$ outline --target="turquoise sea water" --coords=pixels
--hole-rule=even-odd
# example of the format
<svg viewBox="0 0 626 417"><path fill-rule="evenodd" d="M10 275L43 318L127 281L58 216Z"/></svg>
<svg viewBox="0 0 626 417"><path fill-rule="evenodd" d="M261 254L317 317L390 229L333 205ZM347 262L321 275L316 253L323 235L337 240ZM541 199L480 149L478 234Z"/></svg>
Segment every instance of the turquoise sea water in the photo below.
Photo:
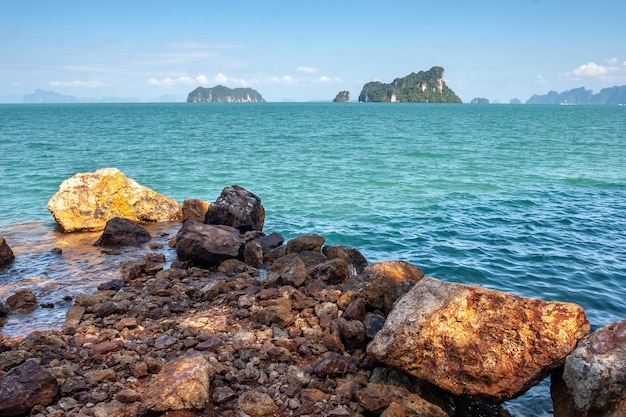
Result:
<svg viewBox="0 0 626 417"><path fill-rule="evenodd" d="M594 329L626 316L626 106L448 105L369 103L320 103L196 104L150 104L0 105L0 233L20 256L11 268L0 270L0 299L16 288L29 285L44 300L54 303L56 308L36 312L27 328L56 326L61 322L65 295L73 296L115 276L114 260L90 246L97 236L68 237L57 233L45 204L66 177L104 167L115 167L142 184L180 201L192 197L214 202L224 186L238 184L259 195L266 210L266 232L280 232L288 238L313 232L327 237L327 243L357 247L370 261L401 259L418 265L429 275L446 280L476 284L529 297L575 302L583 306ZM550 397L542 387L516 400L515 415L541 415ZM8 334L24 332L24 323L13 322L0 330ZM56 245L65 248L62 256L49 252Z"/></svg>

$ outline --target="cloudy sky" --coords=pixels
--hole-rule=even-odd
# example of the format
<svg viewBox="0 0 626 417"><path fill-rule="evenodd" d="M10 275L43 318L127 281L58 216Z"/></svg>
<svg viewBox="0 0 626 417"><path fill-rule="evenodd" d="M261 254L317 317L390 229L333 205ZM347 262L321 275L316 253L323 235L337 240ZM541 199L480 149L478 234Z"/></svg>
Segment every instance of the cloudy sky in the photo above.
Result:
<svg viewBox="0 0 626 417"><path fill-rule="evenodd" d="M602 88L626 84L626 1L620 0L412 0L403 1L297 0L162 1L158 0L0 0L0 98L21 100L23 95L42 89L79 97L133 97L143 101L170 98L184 101L188 93L199 86L252 87L268 101L332 100L339 90L349 90L354 101L365 83L373 80L385 82L437 65L445 68L444 80L466 103L478 96L507 103L512 97L525 101L532 95L584 86L597 92Z"/></svg>

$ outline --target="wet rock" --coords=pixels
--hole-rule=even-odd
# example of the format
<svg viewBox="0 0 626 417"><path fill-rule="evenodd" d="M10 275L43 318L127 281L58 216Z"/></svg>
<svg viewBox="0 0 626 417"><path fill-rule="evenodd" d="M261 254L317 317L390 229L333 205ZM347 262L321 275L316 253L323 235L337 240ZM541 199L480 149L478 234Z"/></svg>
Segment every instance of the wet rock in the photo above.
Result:
<svg viewBox="0 0 626 417"><path fill-rule="evenodd" d="M211 365L201 355L192 355L183 356L167 363L163 368L148 385L142 399L142 408L152 411L182 410L203 409L206 405L208 400L210 379L213 373Z"/></svg>
<svg viewBox="0 0 626 417"><path fill-rule="evenodd" d="M23 314L31 312L37 309L38 307L36 296L30 290L26 289L19 289L12 295L8 297L6 301L6 305L9 311L14 314Z"/></svg>
<svg viewBox="0 0 626 417"><path fill-rule="evenodd" d="M180 260L187 260L196 265L206 267L217 266L224 260L238 257L243 242L237 229L229 226L220 225L204 224L190 220L185 222L178 232L176 238L176 252Z"/></svg>
<svg viewBox="0 0 626 417"><path fill-rule="evenodd" d="M263 392L256 390L252 390L244 393L238 398L238 407L241 417L256 417L271 416L275 414L278 409L271 396Z"/></svg>
<svg viewBox="0 0 626 417"><path fill-rule="evenodd" d="M626 341L626 319L621 321L612 323L583 338L572 353L566 359L562 376L576 412L585 415L611 416L626 415ZM555 402L555 417L561 417L571 415L571 407L557 407Z"/></svg>
<svg viewBox="0 0 626 417"><path fill-rule="evenodd" d="M47 207L56 221L64 232L89 231L98 231L103 229L107 221L115 217L121 217L138 222L148 222L175 221L181 218L182 212L179 204L175 201L143 186L114 168L104 168L92 173L79 173L61 183L59 190L48 202Z"/></svg>
<svg viewBox="0 0 626 417"><path fill-rule="evenodd" d="M344 292L349 293L354 293L354 297L360 297L366 300L367 304L373 309L378 309L387 314L391 309L395 301L401 296L407 292L418 282L424 277L424 273L417 267L409 263L402 261L385 261L375 263L366 267L361 274L351 277L344 286Z"/></svg>
<svg viewBox="0 0 626 417"><path fill-rule="evenodd" d="M139 246L151 240L151 236L149 231L145 227L138 223L131 220L119 217L114 217L106 222L102 235L99 238L93 245L104 247L111 246L118 247L129 246Z"/></svg>
<svg viewBox="0 0 626 417"><path fill-rule="evenodd" d="M182 222L189 220L193 220L203 223L207 212L210 205L208 202L203 201L199 199L187 199L183 201L182 208Z"/></svg>
<svg viewBox="0 0 626 417"><path fill-rule="evenodd" d="M476 286L450 283L429 277L423 279L398 301L386 321L384 326L367 348L368 353L383 363L428 381L452 393L477 396L498 403L520 395L540 381L555 368L561 366L578 341L589 331L589 324L581 307L570 303L549 302L537 299L524 298Z"/></svg>
<svg viewBox="0 0 626 417"><path fill-rule="evenodd" d="M215 202L211 204L206 213L204 223L211 225L226 225L237 229L243 233L254 230L262 231L265 218L265 210L261 203L261 199L258 196L239 186L233 185L234 186L224 188Z"/></svg>
<svg viewBox="0 0 626 417"><path fill-rule="evenodd" d="M11 264L15 258L14 254L12 250L7 243L4 237L0 236L0 267L6 266Z"/></svg>
<svg viewBox="0 0 626 417"><path fill-rule="evenodd" d="M325 241L325 238L319 235L315 234L310 234L297 237L287 242L286 249L287 254L298 253L305 251L320 252L323 245Z"/></svg>
<svg viewBox="0 0 626 417"><path fill-rule="evenodd" d="M28 413L34 406L39 405L45 406L53 402L59 392L59 387L56 378L44 369L33 360L29 360L12 369L0 377L0 416L13 416Z"/></svg>
<svg viewBox="0 0 626 417"><path fill-rule="evenodd" d="M322 248L322 252L330 259L341 259L354 269L354 274L360 274L368 265L367 259L357 249L351 248L347 248L343 246L331 246L327 245Z"/></svg>
<svg viewBox="0 0 626 417"><path fill-rule="evenodd" d="M139 277L143 274L153 274L163 269L163 265L166 261L164 253L151 252L139 259L121 262L120 271L126 282L131 281Z"/></svg>

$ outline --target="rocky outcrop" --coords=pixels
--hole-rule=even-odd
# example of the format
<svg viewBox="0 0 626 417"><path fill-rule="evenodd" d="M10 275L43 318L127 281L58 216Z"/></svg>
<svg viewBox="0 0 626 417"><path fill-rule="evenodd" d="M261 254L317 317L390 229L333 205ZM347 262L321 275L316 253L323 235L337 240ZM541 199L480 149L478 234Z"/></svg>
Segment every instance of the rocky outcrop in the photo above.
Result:
<svg viewBox="0 0 626 417"><path fill-rule="evenodd" d="M27 289L19 289L13 294L7 298L6 303L8 309L10 313L15 314L22 314L34 311L38 308L36 296L31 290Z"/></svg>
<svg viewBox="0 0 626 417"><path fill-rule="evenodd" d="M56 378L48 371L32 360L27 361L13 368L0 377L0 416L15 416L28 413L33 407L38 405L45 406L52 403L58 395L59 387Z"/></svg>
<svg viewBox="0 0 626 417"><path fill-rule="evenodd" d="M182 221L191 220L199 221L200 222L204 222L205 216L210 204L206 202L199 199L188 199L183 201L182 208Z"/></svg>
<svg viewBox="0 0 626 417"><path fill-rule="evenodd" d="M96 246L115 246L119 247L126 246L138 246L151 240L150 232L143 226L131 220L118 217L115 217L106 222L106 224L102 234L94 244Z"/></svg>
<svg viewBox="0 0 626 417"><path fill-rule="evenodd" d="M244 233L250 231L263 231L265 216L265 210L259 197L245 189L234 184L233 186L224 188L216 201L209 206L204 220L205 224L224 225L233 227Z"/></svg>
<svg viewBox="0 0 626 417"><path fill-rule="evenodd" d="M239 231L233 227L221 225L211 225L189 220L184 223L177 233L175 248L179 259L190 262L195 265L206 267L216 266L226 259L233 259L238 257L244 241L241 239Z"/></svg>
<svg viewBox="0 0 626 417"><path fill-rule="evenodd" d="M7 243L4 237L0 236L0 267L6 266L11 264L15 258L14 254L12 250Z"/></svg>
<svg viewBox="0 0 626 417"><path fill-rule="evenodd" d="M48 202L47 207L56 221L64 232L91 231L103 230L107 221L115 217L120 217L139 222L175 221L180 219L182 215L180 205L175 201L139 184L135 180L128 178L121 172L114 168L104 168L92 173L79 173L61 183L59 190Z"/></svg>
<svg viewBox="0 0 626 417"><path fill-rule="evenodd" d="M345 91L340 91L333 100L333 102L349 102L350 100L350 93L351 92L343 90Z"/></svg>
<svg viewBox="0 0 626 417"><path fill-rule="evenodd" d="M187 102L265 102L262 96L255 90L251 88L239 88L231 89L221 85L219 85L211 88L199 87L188 94Z"/></svg>
<svg viewBox="0 0 626 417"><path fill-rule="evenodd" d="M383 328L368 347L368 352L383 363L430 382L454 394L475 396L499 403L520 395L539 382L553 370L564 364L565 358L574 348L576 344L589 330L590 326L581 307L575 304L554 302L525 298L476 286L444 282L431 277L423 279L398 301L389 315Z"/></svg>
<svg viewBox="0 0 626 417"><path fill-rule="evenodd" d="M555 399L555 417L595 416L600 417L614 417L626 415L626 319L619 322L612 323L596 331L582 339L578 344L576 348L566 359L562 375L562 384L558 375L553 378L552 394Z"/></svg>

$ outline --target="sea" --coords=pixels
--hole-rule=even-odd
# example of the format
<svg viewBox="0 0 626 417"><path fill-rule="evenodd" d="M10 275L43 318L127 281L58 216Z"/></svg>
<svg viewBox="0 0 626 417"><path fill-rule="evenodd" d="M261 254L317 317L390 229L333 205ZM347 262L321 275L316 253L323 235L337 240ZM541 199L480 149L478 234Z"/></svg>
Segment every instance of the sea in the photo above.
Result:
<svg viewBox="0 0 626 417"><path fill-rule="evenodd" d="M150 225L154 240L151 247L106 251L93 246L99 233L62 234L45 206L62 181L76 174L113 166L145 186L181 202L191 198L214 202L224 187L238 184L260 197L266 212L264 232L279 232L288 239L313 232L325 236L327 244L357 248L369 261L402 260L419 266L426 274L444 280L483 286L524 296L577 303L584 307L593 330L626 317L626 106L497 105L378 103L322 103L5 104L0 106L0 232L17 256L12 265L0 270L0 301L20 288L30 288L46 308L11 318L0 330L0 334L19 336L36 329L61 328L65 313L78 294L95 291L98 285L119 276L119 263L153 250L164 252L169 263L177 256L166 242L177 233L178 224ZM513 416L550 416L549 378L519 398L504 404Z"/></svg>

